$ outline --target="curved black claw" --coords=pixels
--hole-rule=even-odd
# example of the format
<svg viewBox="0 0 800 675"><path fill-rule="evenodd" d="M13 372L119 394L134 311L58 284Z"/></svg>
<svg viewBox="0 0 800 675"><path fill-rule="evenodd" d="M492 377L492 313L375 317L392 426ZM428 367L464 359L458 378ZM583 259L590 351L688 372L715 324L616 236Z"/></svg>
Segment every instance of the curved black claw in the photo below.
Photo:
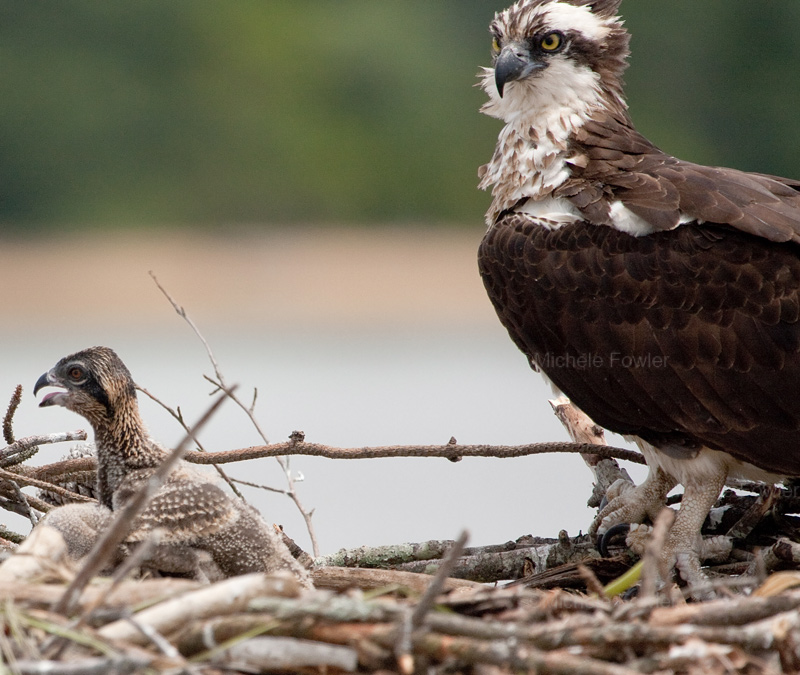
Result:
<svg viewBox="0 0 800 675"><path fill-rule="evenodd" d="M619 535L627 536L630 530L630 524L626 523L620 523L613 526L603 534L598 536L597 541L597 547L602 557L609 557L609 553L608 548L611 540Z"/></svg>

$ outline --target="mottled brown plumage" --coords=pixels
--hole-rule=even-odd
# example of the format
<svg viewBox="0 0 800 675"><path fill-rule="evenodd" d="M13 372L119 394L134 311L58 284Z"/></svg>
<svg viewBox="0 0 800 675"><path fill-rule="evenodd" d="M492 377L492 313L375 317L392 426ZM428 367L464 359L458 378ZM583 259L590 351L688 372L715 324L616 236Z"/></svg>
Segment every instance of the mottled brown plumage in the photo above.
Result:
<svg viewBox="0 0 800 675"><path fill-rule="evenodd" d="M35 392L48 385L64 388L44 396L40 406L60 405L86 418L94 430L98 465L97 488L100 505L69 505L50 512L44 520L64 533L72 555L77 558L89 551L97 531L108 522L112 512L118 510L137 493L166 457L166 451L148 435L139 413L134 382L127 368L113 351L104 347L93 347L63 358L37 381ZM150 566L170 573L203 572L207 576L230 576L256 571L289 570L308 585L308 575L291 556L278 535L251 506L229 496L210 477L182 462L172 473L141 515L134 522L125 544L129 548L144 540L156 528L161 530L160 543L150 561Z"/></svg>
<svg viewBox="0 0 800 675"><path fill-rule="evenodd" d="M785 451L799 440L800 400L795 394L800 373L800 257L794 245L777 244L724 227L685 225L673 231L636 238L611 228L584 223L555 230L540 228L528 217L509 215L488 233L481 247L481 268L489 294L516 343L549 378L599 424L618 433L637 436L656 446L695 449L705 445L777 473L800 474L800 454Z"/></svg>
<svg viewBox="0 0 800 675"><path fill-rule="evenodd" d="M600 533L619 522L638 522L657 513L668 490L678 481L687 488L664 554L669 562L683 561L681 570L689 580L699 580L699 558L708 553L699 539L700 526L728 474L773 479L800 474L800 398L796 394L800 366L800 181L694 164L666 155L635 130L621 92L628 38L617 12L619 0L523 0L494 18L494 65L483 73L483 86L490 98L483 111L505 121L492 161L480 170L482 188L492 187L494 201L487 215L488 231L479 249L480 272L503 326L531 364L599 424L638 441L652 470L642 488L621 495L601 512L594 526Z"/></svg>

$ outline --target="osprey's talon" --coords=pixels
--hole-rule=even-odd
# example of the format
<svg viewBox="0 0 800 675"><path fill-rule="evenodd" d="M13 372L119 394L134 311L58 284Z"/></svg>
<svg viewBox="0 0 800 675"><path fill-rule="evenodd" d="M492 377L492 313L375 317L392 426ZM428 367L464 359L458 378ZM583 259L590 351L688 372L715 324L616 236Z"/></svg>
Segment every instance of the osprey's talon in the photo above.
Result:
<svg viewBox="0 0 800 675"><path fill-rule="evenodd" d="M612 540L620 535L624 535L626 538L631 529L631 525L627 523L618 523L607 530L602 534L598 535L597 542L597 547L602 557L606 558L610 557L608 547Z"/></svg>

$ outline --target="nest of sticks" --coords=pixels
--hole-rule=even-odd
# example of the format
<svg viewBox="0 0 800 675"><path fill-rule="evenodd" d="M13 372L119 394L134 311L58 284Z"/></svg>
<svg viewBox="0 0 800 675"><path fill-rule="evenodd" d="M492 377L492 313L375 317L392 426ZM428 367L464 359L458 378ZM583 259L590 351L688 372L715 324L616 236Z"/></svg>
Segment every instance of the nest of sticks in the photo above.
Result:
<svg viewBox="0 0 800 675"><path fill-rule="evenodd" d="M723 597L705 602L686 602L677 586L625 600L607 597L605 579L629 563L622 558L600 564L565 563L511 582L488 584L456 578L474 556L499 556L504 551L464 550L462 541L432 542L425 546L339 552L338 560L350 564L383 558L383 569L335 566L322 559L313 569L316 591L302 591L293 579L250 574L207 585L184 579L155 578L135 580L96 578L84 588L69 613L57 611L73 574L51 561L40 560L39 580L1 581L0 650L5 672L72 674L157 672L161 673L348 672L389 673L503 673L520 672L618 675L640 673L793 673L800 668L800 574L780 571L760 582L752 577L735 585L719 584ZM401 570L402 563L388 562L401 551L406 556L446 553L427 562L433 575ZM511 553L566 545L558 541L524 541L503 547Z"/></svg>
<svg viewBox="0 0 800 675"><path fill-rule="evenodd" d="M139 577L134 564L122 566L112 578L97 576L103 559L85 561L76 569L64 560L63 541L47 542L38 527L27 537L2 529L0 547L6 559L0 566L0 672L17 674L196 673L506 673L519 672L584 674L683 673L792 673L800 671L800 581L797 527L795 490L742 485L751 493L725 492L703 534L727 534L737 541L729 558L708 571L713 600L688 600L688 589L658 583L658 540L665 523L657 520L648 552L639 563L620 543L611 547L609 557L601 557L589 537L561 534L554 540L528 536L496 546L466 548L466 539L343 551L331 556L309 556L293 546L295 554L312 569L315 591L302 590L294 579L253 574L204 585L190 579ZM470 455L511 457L538 452L579 452L595 476L594 506L612 483L627 479L614 458L639 461L634 452L606 447L601 431L562 401L553 404L574 442L509 448L459 445L342 449L307 443L300 432L287 442L219 453L174 451L169 458L216 465L258 457L310 454L335 458L433 456L454 460ZM79 452L61 462L38 467L26 464L41 444L86 439L83 431L14 440L10 425L14 401L3 429L8 446L0 451L0 507L28 517L33 523L55 503L92 500L96 460ZM641 573L635 593L619 594L633 568ZM39 487L38 497L22 491L25 486ZM112 535L104 552L115 545Z"/></svg>

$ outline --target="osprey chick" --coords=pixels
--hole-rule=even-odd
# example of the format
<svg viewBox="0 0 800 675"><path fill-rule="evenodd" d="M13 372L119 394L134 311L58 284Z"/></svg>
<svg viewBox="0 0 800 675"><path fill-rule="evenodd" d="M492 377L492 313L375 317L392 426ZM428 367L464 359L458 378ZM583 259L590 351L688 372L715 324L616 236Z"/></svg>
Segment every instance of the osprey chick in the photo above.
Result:
<svg viewBox="0 0 800 675"><path fill-rule="evenodd" d="M55 386L60 390L46 394L39 407L60 405L86 418L94 430L98 464L97 485L100 505L73 504L54 509L42 520L62 532L72 557L79 558L90 550L99 532L109 521L112 511L118 510L139 491L167 456L167 451L150 438L140 417L134 382L128 370L113 350L105 347L93 347L63 358L36 382L34 394L44 387ZM145 540L154 529L161 528L163 534L149 565L161 571L211 576L232 576L256 571L271 572L288 569L306 585L310 585L307 573L294 559L279 536L250 505L230 497L207 475L182 462L171 474L141 515L133 523L126 545L134 545Z"/></svg>
<svg viewBox="0 0 800 675"><path fill-rule="evenodd" d="M482 189L492 187L493 201L487 216L488 230L480 246L479 265L485 286L503 325L530 363L599 425L637 441L651 469L645 483L613 500L598 516L593 528L602 534L615 524L641 522L659 512L671 487L680 482L686 490L663 555L690 581L701 580L700 559L712 553L700 538L700 528L729 475L773 481L800 474L800 250L800 183L788 179L687 163L663 153L634 129L623 95L622 75L626 65L629 37L617 13L621 0L523 0L497 15L491 26L494 67L485 69L481 84L490 98L481 111L505 121L492 159L480 172Z"/></svg>

